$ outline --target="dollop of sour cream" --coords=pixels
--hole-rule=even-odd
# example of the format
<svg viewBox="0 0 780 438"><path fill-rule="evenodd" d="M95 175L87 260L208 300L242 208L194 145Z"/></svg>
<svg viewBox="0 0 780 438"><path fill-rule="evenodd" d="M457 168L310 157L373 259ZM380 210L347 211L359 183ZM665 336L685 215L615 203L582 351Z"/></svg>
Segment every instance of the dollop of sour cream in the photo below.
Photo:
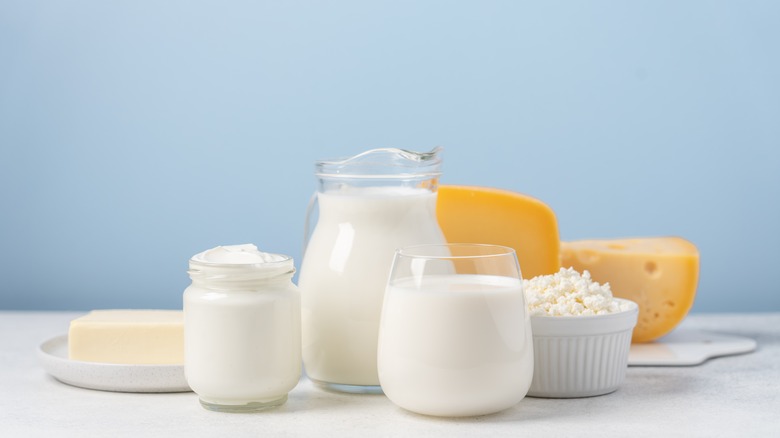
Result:
<svg viewBox="0 0 780 438"><path fill-rule="evenodd" d="M280 262L290 259L288 257L278 254L268 253L260 251L254 244L241 244L239 245L233 245L219 246L200 253L192 257L192 261L209 264L258 264Z"/></svg>

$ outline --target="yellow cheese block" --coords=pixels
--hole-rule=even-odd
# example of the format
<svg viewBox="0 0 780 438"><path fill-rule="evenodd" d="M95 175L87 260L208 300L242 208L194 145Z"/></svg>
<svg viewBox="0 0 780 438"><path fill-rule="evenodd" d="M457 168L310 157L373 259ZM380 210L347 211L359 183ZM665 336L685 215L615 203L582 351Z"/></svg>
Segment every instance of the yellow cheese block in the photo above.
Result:
<svg viewBox="0 0 780 438"><path fill-rule="evenodd" d="M523 277L527 279L540 275L553 274L559 270L559 235L556 217L552 209L541 201L519 193L498 189L479 187L441 185L438 190L437 213L438 221L447 241L451 243L481 243L507 246L515 249Z"/></svg>
<svg viewBox="0 0 780 438"><path fill-rule="evenodd" d="M127 364L184 364L184 345L183 312L166 310L96 310L80 318L71 321L68 339L69 357L73 360L108 363Z"/></svg>
<svg viewBox="0 0 780 438"><path fill-rule="evenodd" d="M590 240L561 242L561 263L564 268L572 267L577 271L589 270L594 281L610 284L614 296L635 301L639 306L639 318L632 337L632 342L645 342L654 340L668 333L678 325L688 313L693 304L698 282L699 270L699 254L697 248L689 241L676 237L658 237L608 240Z"/></svg>

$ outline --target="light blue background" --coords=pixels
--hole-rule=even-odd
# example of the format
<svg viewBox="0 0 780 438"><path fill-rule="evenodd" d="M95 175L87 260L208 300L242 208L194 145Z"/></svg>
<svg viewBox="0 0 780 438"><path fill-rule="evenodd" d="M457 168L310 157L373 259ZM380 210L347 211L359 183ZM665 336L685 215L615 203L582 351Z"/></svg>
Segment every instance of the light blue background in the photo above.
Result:
<svg viewBox="0 0 780 438"><path fill-rule="evenodd" d="M437 144L446 147L443 183L493 186L523 192L542 199L557 212L562 238L680 235L694 242L701 251L701 279L694 311L779 311L780 295L777 278L780 244L780 1L616 1L454 2L450 1L334 2L52 1L0 0L0 309L178 308L189 280L186 273L189 256L216 245L253 242L265 250L293 255L299 265L305 208L315 183L312 173L315 159L352 155L368 148L390 146L426 150Z"/></svg>

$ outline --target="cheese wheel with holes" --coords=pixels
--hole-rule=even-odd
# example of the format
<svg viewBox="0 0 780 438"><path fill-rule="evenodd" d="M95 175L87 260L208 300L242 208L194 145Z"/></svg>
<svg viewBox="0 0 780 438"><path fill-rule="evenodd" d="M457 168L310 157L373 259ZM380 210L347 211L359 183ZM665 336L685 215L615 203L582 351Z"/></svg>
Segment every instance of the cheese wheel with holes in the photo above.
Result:
<svg viewBox="0 0 780 438"><path fill-rule="evenodd" d="M511 247L516 251L523 278L529 279L539 275L555 274L559 269L559 236L556 216L551 208L539 200L526 195L510 191L484 187L443 185L438 188L437 208L438 222L448 243L478 243L499 245Z"/></svg>
<svg viewBox="0 0 780 438"><path fill-rule="evenodd" d="M608 282L614 296L635 301L639 306L639 318L632 337L632 342L646 342L654 340L672 331L685 317L693 305L699 277L699 252L694 244L680 237L651 237L607 240L588 240L561 242L561 265L565 268L572 267L578 271L589 271L593 280L602 283Z"/></svg>

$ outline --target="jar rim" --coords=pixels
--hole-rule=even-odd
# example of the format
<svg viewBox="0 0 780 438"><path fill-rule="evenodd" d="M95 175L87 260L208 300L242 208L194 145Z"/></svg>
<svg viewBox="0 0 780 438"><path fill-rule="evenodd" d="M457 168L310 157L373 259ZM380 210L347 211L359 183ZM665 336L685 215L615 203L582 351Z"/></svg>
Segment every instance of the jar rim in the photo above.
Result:
<svg viewBox="0 0 780 438"><path fill-rule="evenodd" d="M219 263L190 259L189 264L188 274L192 280L235 282L266 280L270 280L282 277L291 277L296 273L293 258L290 256L279 254L285 257L281 260L258 263Z"/></svg>
<svg viewBox="0 0 780 438"><path fill-rule="evenodd" d="M284 258L274 261L270 261L258 263L224 263L204 261L195 259L195 256L189 259L189 263L206 267L225 268L248 269L257 268L261 269L265 266L279 266L293 261L293 257L283 254L279 254L273 253Z"/></svg>

